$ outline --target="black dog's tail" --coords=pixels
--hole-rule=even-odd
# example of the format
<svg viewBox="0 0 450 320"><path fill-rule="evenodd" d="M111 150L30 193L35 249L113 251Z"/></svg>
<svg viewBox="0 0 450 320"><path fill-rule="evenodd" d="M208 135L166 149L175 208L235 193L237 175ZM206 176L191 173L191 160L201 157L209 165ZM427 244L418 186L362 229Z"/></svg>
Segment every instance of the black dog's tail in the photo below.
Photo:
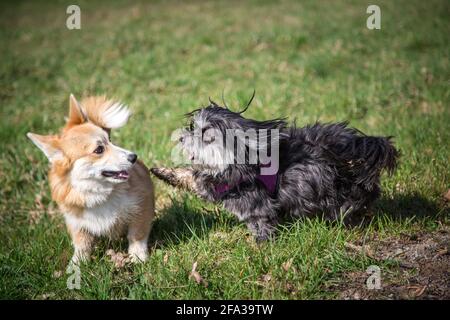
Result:
<svg viewBox="0 0 450 320"><path fill-rule="evenodd" d="M392 142L392 137L383 137L357 136L351 145L351 152L346 154L353 154L353 159L348 160L349 170L356 178L355 183L363 185L369 189L374 185L378 183L379 177L382 170L386 170L388 174L392 174L397 166L399 154Z"/></svg>

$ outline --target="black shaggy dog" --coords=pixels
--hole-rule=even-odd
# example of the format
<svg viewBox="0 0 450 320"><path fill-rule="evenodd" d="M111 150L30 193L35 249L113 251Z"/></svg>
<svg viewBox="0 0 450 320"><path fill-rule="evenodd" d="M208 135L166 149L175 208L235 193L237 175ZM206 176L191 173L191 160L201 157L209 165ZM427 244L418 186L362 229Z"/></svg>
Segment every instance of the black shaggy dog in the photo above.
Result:
<svg viewBox="0 0 450 320"><path fill-rule="evenodd" d="M189 190L206 200L221 203L241 220L245 222L258 241L264 240L272 236L279 222L287 218L296 218L315 215L321 215L330 220L344 219L344 221L361 214L380 194L380 175L384 168L391 174L396 166L398 154L389 137L378 137L368 136L344 123L322 124L318 123L301 128L288 127L284 119L261 121L244 118L241 114L220 106L211 101L210 105L189 113L190 124L180 135L179 140L181 149L191 162L189 166L173 168L152 168L152 173L169 184Z"/></svg>

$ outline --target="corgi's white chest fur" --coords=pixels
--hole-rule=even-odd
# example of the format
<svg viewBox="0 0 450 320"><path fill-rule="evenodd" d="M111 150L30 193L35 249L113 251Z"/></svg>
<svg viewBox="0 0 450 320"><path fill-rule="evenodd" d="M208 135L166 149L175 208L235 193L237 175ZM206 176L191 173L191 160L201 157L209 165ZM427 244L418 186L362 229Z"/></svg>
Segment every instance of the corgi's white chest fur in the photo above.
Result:
<svg viewBox="0 0 450 320"><path fill-rule="evenodd" d="M86 206L81 215L75 215L68 213L65 214L66 222L76 229L83 229L95 235L105 235L112 231L119 224L126 223L129 218L138 208L138 200L136 196L128 192L128 186L125 182L123 185L116 185L109 189L95 188L91 188L89 193L85 193Z"/></svg>

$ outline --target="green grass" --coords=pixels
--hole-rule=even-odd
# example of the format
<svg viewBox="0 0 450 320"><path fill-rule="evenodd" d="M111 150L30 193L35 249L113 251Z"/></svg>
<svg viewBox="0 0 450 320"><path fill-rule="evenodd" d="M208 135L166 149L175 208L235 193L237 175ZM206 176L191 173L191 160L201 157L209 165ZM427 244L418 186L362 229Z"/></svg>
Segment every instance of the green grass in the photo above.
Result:
<svg viewBox="0 0 450 320"><path fill-rule="evenodd" d="M448 224L448 212L441 195L449 189L448 151L450 138L449 91L450 6L448 1L376 1L382 11L382 30L372 32L366 28L366 1L331 1L175 1L135 2L79 1L82 13L82 29L70 31L65 28L66 7L74 1L0 3L0 182L0 298L108 299L125 298L172 299L249 298L304 299L336 297L336 293L326 290L327 284L339 281L343 273L363 270L373 262L366 257L352 254L345 249L344 243L377 236L389 239L399 234L433 229L442 223ZM251 239L244 225L239 224L230 214L156 182L158 212L150 243L152 251L150 260L145 264L115 269L105 254L106 249L126 250L126 242L101 242L95 252L96 258L82 269L81 290L66 289L66 276L54 277L54 272L64 270L72 250L63 220L51 200L46 177L47 160L24 134L29 131L40 133L56 132L61 126L67 113L69 95L107 94L130 105L135 114L127 127L113 133L112 138L117 144L136 151L148 166L170 164L171 132L182 124L182 114L207 103L209 95L219 102L224 91L227 104L237 109L244 105L255 87L257 95L246 116L260 119L287 116L302 125L316 121L350 121L351 125L373 135L393 135L402 155L401 164L394 177L383 177L383 196L375 206L376 216L369 227L349 229L338 224L330 225L317 219L302 221L282 227L276 240L258 247ZM197 270L208 283L207 287L188 278L194 261L198 263ZM292 259L290 269L284 267Z"/></svg>

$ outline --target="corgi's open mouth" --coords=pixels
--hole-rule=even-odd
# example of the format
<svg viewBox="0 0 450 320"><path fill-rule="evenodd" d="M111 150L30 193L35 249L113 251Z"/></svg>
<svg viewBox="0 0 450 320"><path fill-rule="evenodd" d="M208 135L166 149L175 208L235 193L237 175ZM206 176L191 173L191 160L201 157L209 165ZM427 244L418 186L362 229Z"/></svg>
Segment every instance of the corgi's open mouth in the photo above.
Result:
<svg viewBox="0 0 450 320"><path fill-rule="evenodd" d="M128 179L129 178L129 174L127 171L123 170L121 171L102 171L102 175L106 177L110 177L115 179L124 180Z"/></svg>

